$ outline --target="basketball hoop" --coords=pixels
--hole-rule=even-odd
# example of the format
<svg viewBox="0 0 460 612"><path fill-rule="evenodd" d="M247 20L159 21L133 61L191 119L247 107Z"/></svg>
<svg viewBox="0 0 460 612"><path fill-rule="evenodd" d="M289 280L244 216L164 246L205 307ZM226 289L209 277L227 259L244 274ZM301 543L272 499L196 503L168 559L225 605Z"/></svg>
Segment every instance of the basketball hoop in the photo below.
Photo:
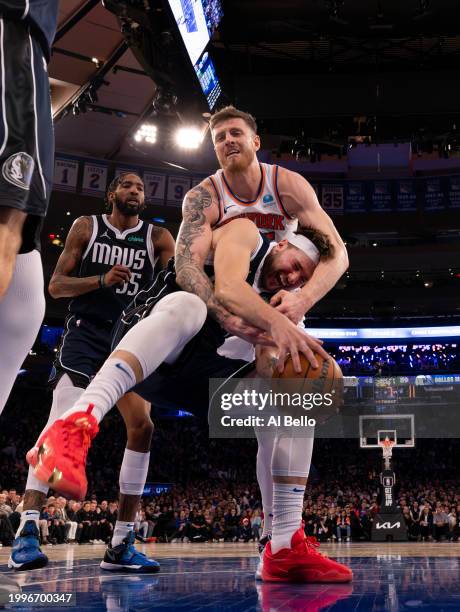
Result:
<svg viewBox="0 0 460 612"><path fill-rule="evenodd" d="M380 447L381 445L383 456L387 469L389 469L390 461L390 460L392 456L392 450L395 445L395 440L390 440L387 436L386 438L380 441L379 442Z"/></svg>

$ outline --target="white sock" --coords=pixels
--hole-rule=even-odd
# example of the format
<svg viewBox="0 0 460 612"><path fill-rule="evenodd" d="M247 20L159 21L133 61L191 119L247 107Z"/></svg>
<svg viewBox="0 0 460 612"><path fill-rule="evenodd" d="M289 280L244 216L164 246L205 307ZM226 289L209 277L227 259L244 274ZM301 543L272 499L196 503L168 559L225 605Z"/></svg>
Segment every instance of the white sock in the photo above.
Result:
<svg viewBox="0 0 460 612"><path fill-rule="evenodd" d="M151 314L130 329L117 346L117 350L124 350L132 354L138 361L142 369L144 379L154 372L162 362L173 363L185 346L202 327L207 315L206 305L195 295L183 292L176 292L165 297L155 306ZM109 357L73 409L65 413L64 418L77 411L85 411L90 403L94 405L92 413L99 423L120 398L137 383L132 368L121 358Z"/></svg>
<svg viewBox="0 0 460 612"><path fill-rule="evenodd" d="M6 403L20 368L35 340L40 328L45 312L45 305L43 275L40 253L35 250L29 253L17 255L14 272L10 285L4 297L0 302L0 415Z"/></svg>
<svg viewBox="0 0 460 612"><path fill-rule="evenodd" d="M103 365L96 376L71 409L66 411L62 416L64 419L76 412L82 411L86 411L90 403L94 405L92 413L99 423L122 396L132 388L136 383L135 375L130 365L120 358L109 357Z"/></svg>
<svg viewBox="0 0 460 612"><path fill-rule="evenodd" d="M16 533L15 537L19 537L22 530L24 526L27 521L32 520L36 523L37 529L39 526L39 522L38 524L40 512L35 510L24 510L21 514L20 524Z"/></svg>
<svg viewBox="0 0 460 612"><path fill-rule="evenodd" d="M120 493L134 496L136 495L140 497L142 495L147 477L150 458L150 452L143 453L131 450L126 447L119 475Z"/></svg>
<svg viewBox="0 0 460 612"><path fill-rule="evenodd" d="M273 450L276 437L276 430L273 431L268 429L254 428L258 442L258 447L256 469L257 478L262 498L263 516L263 529L261 538L271 535L272 531L273 509L273 478L271 470Z"/></svg>
<svg viewBox="0 0 460 612"><path fill-rule="evenodd" d="M127 536L134 528L134 522L119 521L117 520L115 524L114 533L111 542L111 546L114 547L122 543L122 542Z"/></svg>
<svg viewBox="0 0 460 612"><path fill-rule="evenodd" d="M85 390L79 387L74 386L68 374L63 374L57 384L53 392L53 398L49 416L47 423L37 439L39 439L44 431L67 411L73 407ZM41 492L47 494L49 489L46 485L35 477L34 468L29 466L27 482L26 483L26 491L32 490Z"/></svg>
<svg viewBox="0 0 460 612"><path fill-rule="evenodd" d="M263 506L263 528L261 536L261 539L268 536L272 536L273 524L273 507ZM273 490L273 484L272 487Z"/></svg>
<svg viewBox="0 0 460 612"><path fill-rule="evenodd" d="M273 502L274 507L273 528L271 544L272 553L274 554L283 548L291 548L291 539L293 535L300 527L302 514L305 485L280 483L275 482L273 489L274 493Z"/></svg>
<svg viewBox="0 0 460 612"><path fill-rule="evenodd" d="M46 495L49 491L49 487L35 477L34 468L30 465L28 469L28 475L26 485L26 492L31 490L40 492Z"/></svg>
<svg viewBox="0 0 460 612"><path fill-rule="evenodd" d="M273 511L272 553L276 552L282 548L290 548L292 535L300 527L302 514L305 485L296 485L274 482ZM312 431L307 437L299 437L293 436L289 428L279 428L273 450L271 472L273 476L282 476L301 479L307 479L310 467L314 440Z"/></svg>

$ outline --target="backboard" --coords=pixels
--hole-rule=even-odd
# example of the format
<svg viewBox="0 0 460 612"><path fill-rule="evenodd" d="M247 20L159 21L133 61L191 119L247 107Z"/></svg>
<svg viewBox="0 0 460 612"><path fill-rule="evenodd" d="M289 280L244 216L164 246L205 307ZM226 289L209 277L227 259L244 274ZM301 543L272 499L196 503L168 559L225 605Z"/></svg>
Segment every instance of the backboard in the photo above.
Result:
<svg viewBox="0 0 460 612"><path fill-rule="evenodd" d="M381 448L381 442L387 438L395 443L393 448L411 448L415 446L414 414L393 414L377 415L359 415L360 448Z"/></svg>

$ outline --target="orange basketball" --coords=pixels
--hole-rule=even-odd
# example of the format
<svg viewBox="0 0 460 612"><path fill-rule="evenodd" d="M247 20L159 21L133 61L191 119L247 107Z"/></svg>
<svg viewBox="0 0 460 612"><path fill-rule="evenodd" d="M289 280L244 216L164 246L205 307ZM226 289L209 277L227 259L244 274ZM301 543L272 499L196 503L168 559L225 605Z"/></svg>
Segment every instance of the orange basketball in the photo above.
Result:
<svg viewBox="0 0 460 612"><path fill-rule="evenodd" d="M291 379L298 378L306 378L312 380L317 380L321 388L321 392L330 392L335 386L336 381L344 378L341 370L334 358L330 356L326 359L315 353L315 357L318 363L319 367L314 369L303 354L299 354L302 370L296 373L291 357L288 358L285 364L284 370L281 374L277 369L272 378L287 378Z"/></svg>
<svg viewBox="0 0 460 612"><path fill-rule="evenodd" d="M320 409L314 409L309 413L316 418L318 423L322 423L333 414L336 414L342 406L343 396L343 375L339 366L331 355L326 359L320 355L315 353L315 357L318 363L318 368L313 368L307 358L302 354L299 355L301 363L301 372L295 371L291 357L288 357L282 374L277 370L273 373L273 378L284 380L293 380L289 387L292 392L307 394L320 394L324 396L326 393L333 401L327 407L323 405ZM300 384L295 383L296 379Z"/></svg>

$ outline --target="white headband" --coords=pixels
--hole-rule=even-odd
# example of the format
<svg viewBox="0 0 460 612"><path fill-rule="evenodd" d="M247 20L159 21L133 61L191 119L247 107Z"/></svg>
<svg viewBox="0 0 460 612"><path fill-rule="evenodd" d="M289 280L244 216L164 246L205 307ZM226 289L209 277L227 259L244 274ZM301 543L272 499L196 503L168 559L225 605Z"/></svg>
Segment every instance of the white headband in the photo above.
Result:
<svg viewBox="0 0 460 612"><path fill-rule="evenodd" d="M318 264L320 257L320 253L318 249L311 240L302 235L298 234L292 234L287 237L288 242L301 250L312 260L315 265Z"/></svg>

